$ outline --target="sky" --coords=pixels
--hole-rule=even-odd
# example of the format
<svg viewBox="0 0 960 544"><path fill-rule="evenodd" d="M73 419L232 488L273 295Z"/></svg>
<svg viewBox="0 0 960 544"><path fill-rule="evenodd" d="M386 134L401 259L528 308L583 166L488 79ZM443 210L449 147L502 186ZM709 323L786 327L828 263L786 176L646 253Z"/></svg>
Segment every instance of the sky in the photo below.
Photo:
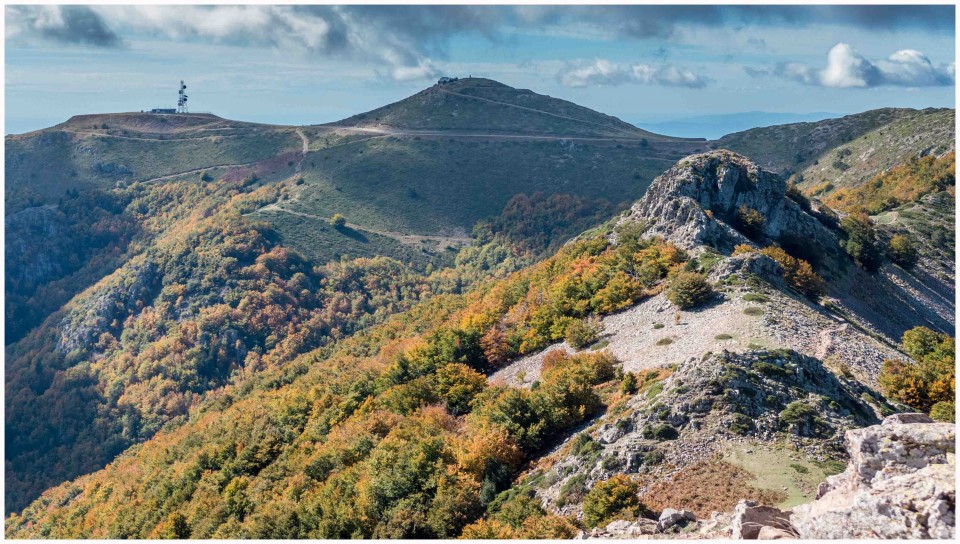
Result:
<svg viewBox="0 0 960 544"><path fill-rule="evenodd" d="M853 113L881 107L955 107L955 18L953 5L929 6L530 6L228 6L66 6L5 6L5 134L20 133L53 125L77 114L139 110L175 106L180 79L187 83L191 111L208 111L229 119L296 125L334 121L402 99L432 84L440 75L487 77L509 85L568 100L639 125L674 126L687 118L716 120L747 112L760 123L757 112L791 113L801 117Z"/></svg>

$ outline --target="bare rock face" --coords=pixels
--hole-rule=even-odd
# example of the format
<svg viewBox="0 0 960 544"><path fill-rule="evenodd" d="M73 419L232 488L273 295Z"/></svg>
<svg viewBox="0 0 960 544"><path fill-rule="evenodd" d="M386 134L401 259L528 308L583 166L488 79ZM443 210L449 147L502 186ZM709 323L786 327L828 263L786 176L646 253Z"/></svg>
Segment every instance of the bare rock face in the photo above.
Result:
<svg viewBox="0 0 960 544"><path fill-rule="evenodd" d="M793 531L790 521L789 513L774 507L760 505L753 501L741 500L735 508L731 525L731 538L736 539L759 539L763 533L764 538L777 538L794 537Z"/></svg>
<svg viewBox="0 0 960 544"><path fill-rule="evenodd" d="M956 492L955 469L955 424L925 423L924 418L912 413L889 417L883 424L849 431L846 435L846 445L852 459L846 471L830 478L822 485L816 501L795 508L791 520L802 538L817 539L858 538L892 538L901 539L930 538L945 539L954 537Z"/></svg>
<svg viewBox="0 0 960 544"><path fill-rule="evenodd" d="M776 175L760 168L741 155L722 150L691 156L683 159L667 172L656 178L643 197L621 221L640 221L648 225L647 234L662 237L688 250L704 244L726 252L738 244L751 242L747 237L736 229L738 210L743 206L764 215L763 236L772 240L780 240L784 235L819 245L823 251L834 253L838 247L835 235L814 217L786 196L786 183Z"/></svg>

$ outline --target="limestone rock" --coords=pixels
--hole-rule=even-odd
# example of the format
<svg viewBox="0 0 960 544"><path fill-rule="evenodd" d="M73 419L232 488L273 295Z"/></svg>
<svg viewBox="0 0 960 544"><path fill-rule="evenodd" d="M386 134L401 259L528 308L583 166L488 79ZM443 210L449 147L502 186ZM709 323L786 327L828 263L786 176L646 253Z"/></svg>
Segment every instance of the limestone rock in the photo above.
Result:
<svg viewBox="0 0 960 544"><path fill-rule="evenodd" d="M743 206L764 215L763 235L773 241L786 234L816 245L826 252L836 253L839 247L835 235L816 218L786 196L786 183L776 175L759 167L743 156L723 150L686 157L665 173L655 179L644 196L621 221L640 221L648 226L647 234L663 237L689 250L699 245L707 245L725 251L749 240L735 228L737 211Z"/></svg>
<svg viewBox="0 0 960 544"><path fill-rule="evenodd" d="M934 420L925 414L921 413L903 413L901 414L895 414L888 417L882 422L882 425L904 424L919 423L934 423Z"/></svg>
<svg viewBox="0 0 960 544"><path fill-rule="evenodd" d="M674 526L680 524L685 524L691 521L696 521L696 515L692 512L685 510L679 510L668 508L663 511L659 517L657 525L657 529L661 532Z"/></svg>
<svg viewBox="0 0 960 544"><path fill-rule="evenodd" d="M791 520L802 538L953 538L955 534L955 511L956 493L955 470L955 425L943 423L904 423L908 421L924 421L913 413L889 417L882 424L846 432L846 445L852 459L846 471L829 479L814 502L795 508Z"/></svg>
<svg viewBox="0 0 960 544"><path fill-rule="evenodd" d="M788 531L770 526L762 526L756 539L760 540L787 539L797 539L796 535Z"/></svg>
<svg viewBox="0 0 960 544"><path fill-rule="evenodd" d="M789 513L774 507L760 505L753 501L741 500L735 508L731 525L732 539L758 539L761 531L764 527L768 527L789 533L792 528Z"/></svg>

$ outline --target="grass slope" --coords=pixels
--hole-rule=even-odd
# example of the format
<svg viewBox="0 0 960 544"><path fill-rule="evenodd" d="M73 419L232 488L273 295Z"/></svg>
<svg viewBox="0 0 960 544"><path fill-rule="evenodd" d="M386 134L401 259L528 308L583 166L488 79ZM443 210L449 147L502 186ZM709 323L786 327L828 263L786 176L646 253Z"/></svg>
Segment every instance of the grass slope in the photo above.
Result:
<svg viewBox="0 0 960 544"><path fill-rule="evenodd" d="M682 154L653 145L551 141L519 141L488 139L425 137L388 137L373 139L311 153L304 162L303 177L305 181L291 207L301 211L323 216L342 213L350 220L369 227L407 233L444 233L468 230L478 219L496 214L513 195L522 192L566 193L618 202L640 197L653 178L671 165Z"/></svg>
<svg viewBox="0 0 960 544"><path fill-rule="evenodd" d="M539 134L591 137L644 138L662 140L681 140L658 135L638 128L615 118L566 101L538 94L529 90L513 88L495 81L481 78L465 78L447 85L435 85L401 101L343 120L335 125L362 127L384 125L400 128L417 129L484 131L494 133Z"/></svg>
<svg viewBox="0 0 960 544"><path fill-rule="evenodd" d="M831 180L836 186L860 183L868 178L925 150L940 154L953 147L955 110L949 109L930 109L920 110L884 108L817 122L788 124L753 129L724 136L711 145L720 148L725 148L744 154L762 166L782 174L800 173L804 184L811 185ZM849 149L841 159L847 166L833 165L839 149Z"/></svg>

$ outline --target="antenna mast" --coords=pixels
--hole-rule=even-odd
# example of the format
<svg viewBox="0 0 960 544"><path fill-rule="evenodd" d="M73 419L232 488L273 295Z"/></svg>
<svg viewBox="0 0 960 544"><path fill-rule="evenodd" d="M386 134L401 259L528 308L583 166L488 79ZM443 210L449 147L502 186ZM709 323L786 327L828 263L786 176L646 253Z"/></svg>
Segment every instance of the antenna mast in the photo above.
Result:
<svg viewBox="0 0 960 544"><path fill-rule="evenodd" d="M185 91L187 87L183 81L181 80L180 84L177 113L188 113L187 103L188 97Z"/></svg>

